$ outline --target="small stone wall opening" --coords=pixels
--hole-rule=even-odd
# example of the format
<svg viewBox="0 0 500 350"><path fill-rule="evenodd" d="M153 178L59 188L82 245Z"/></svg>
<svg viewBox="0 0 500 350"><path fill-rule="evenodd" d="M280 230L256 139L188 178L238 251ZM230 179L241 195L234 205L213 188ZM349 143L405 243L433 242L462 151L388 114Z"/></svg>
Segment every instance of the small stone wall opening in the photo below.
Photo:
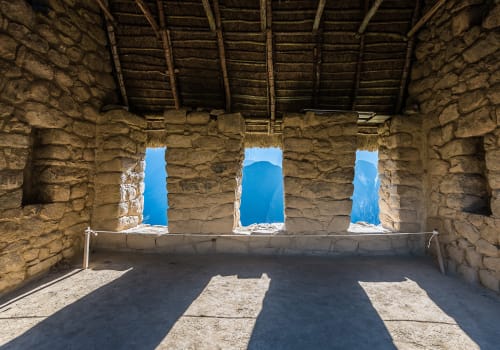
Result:
<svg viewBox="0 0 500 350"><path fill-rule="evenodd" d="M240 222L242 226L248 226L254 224L272 224L284 222L284 202L283 179L282 163L283 153L281 149L276 147L269 147L267 148L246 148L242 172L242 183L240 209Z"/></svg>
<svg viewBox="0 0 500 350"><path fill-rule="evenodd" d="M491 190L489 187L486 174L486 167L484 141L484 137L473 137L468 139L472 145L471 149L475 151L470 153L472 154L455 157L451 159L452 165L452 171L454 164L456 169L463 169L463 180L462 184L463 190L463 194L461 199L463 204L463 212L487 216L491 216Z"/></svg>
<svg viewBox="0 0 500 350"><path fill-rule="evenodd" d="M160 147L158 148L147 148L145 158L144 199L143 220L143 224L168 226L168 222L167 209L168 209L167 188L166 177L167 179L166 166L166 147Z"/></svg>
<svg viewBox="0 0 500 350"><path fill-rule="evenodd" d="M53 199L50 194L47 184L43 182L44 177L42 175L50 176L50 165L49 154L56 151L50 147L43 144L43 140L50 131L50 129L43 129L33 128L29 137L29 144L27 160L23 173L23 188L22 205L24 206L28 205L45 204L52 203Z"/></svg>
<svg viewBox="0 0 500 350"><path fill-rule="evenodd" d="M379 198L380 178L378 172L378 151L362 151L358 150L356 153L355 174L353 183L354 189L352 200L351 223L356 223L360 222L375 225L380 225L379 210Z"/></svg>

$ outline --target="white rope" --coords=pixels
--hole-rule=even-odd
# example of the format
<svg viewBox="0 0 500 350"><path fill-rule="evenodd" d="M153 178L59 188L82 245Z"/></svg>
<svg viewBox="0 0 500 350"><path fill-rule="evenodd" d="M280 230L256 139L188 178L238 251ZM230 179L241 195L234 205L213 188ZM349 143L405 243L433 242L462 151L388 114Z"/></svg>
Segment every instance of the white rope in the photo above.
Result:
<svg viewBox="0 0 500 350"><path fill-rule="evenodd" d="M427 246L428 250L429 249L433 238L439 234L438 230L434 230L431 232L429 232L433 234L432 235L429 239Z"/></svg>

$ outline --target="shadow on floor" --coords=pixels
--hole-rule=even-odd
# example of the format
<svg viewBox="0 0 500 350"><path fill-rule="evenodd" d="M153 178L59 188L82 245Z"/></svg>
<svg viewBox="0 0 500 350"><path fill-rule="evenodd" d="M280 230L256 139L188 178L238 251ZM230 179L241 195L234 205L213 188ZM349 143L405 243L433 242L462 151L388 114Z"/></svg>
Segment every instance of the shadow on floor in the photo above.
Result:
<svg viewBox="0 0 500 350"><path fill-rule="evenodd" d="M456 283L458 288L469 288L449 277L441 277L437 269L426 260L395 258L351 258L341 259L306 257L198 257L184 258L143 256L131 262L127 255L115 255L116 265L103 265L102 269L133 267L119 278L60 310L1 348L8 349L155 349L167 335L176 322L204 289L213 277L235 275L239 278L258 278L265 273L271 280L260 313L257 318L248 345L249 349L395 349L392 338L366 293L360 285L360 281L373 282L401 282L408 277L424 288L435 303L456 321L469 337L484 349L491 349L498 345L500 312L490 325L492 315L484 313L500 311L499 299L491 298L491 310L481 310L472 315L464 305L468 301L459 299L440 288L440 283ZM423 266L412 272L419 264Z"/></svg>

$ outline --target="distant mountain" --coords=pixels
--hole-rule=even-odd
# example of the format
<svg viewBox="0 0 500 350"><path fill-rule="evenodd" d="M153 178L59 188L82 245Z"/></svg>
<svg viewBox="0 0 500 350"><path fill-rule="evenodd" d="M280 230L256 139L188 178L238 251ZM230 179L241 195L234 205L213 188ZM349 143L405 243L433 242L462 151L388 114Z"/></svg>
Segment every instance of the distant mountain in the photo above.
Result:
<svg viewBox="0 0 500 350"><path fill-rule="evenodd" d="M160 149L147 149L146 158L145 181L144 202L143 221L145 224L158 225L168 225L168 221L166 212L167 208L166 171L165 166L165 150L161 151Z"/></svg>
<svg viewBox="0 0 500 350"><path fill-rule="evenodd" d="M250 165L243 167L242 194L240 208L240 218L242 226L247 226L256 223L271 223L284 222L283 180L282 168L274 165L269 162L255 162Z"/></svg>
<svg viewBox="0 0 500 350"><path fill-rule="evenodd" d="M356 161L354 183L353 204L351 216L351 222L355 223L361 221L376 225L380 224L379 216L378 193L380 182L376 166L372 163L362 160Z"/></svg>

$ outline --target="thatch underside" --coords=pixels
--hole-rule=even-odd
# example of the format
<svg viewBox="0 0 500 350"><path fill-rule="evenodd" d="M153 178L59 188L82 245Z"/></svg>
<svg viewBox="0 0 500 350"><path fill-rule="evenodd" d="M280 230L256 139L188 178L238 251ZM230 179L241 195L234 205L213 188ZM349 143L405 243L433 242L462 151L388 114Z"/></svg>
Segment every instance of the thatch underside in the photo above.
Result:
<svg viewBox="0 0 500 350"><path fill-rule="evenodd" d="M209 20L202 1L144 0L156 23L161 23L157 3L163 4L164 19L171 45L171 55L175 80L170 77L162 36L157 34L137 4L138 0L109 0L110 11L117 23L115 31L122 75L131 110L141 113L154 112L175 107L176 97L182 107L226 108L229 97L231 112L240 112L248 118L270 118L274 102L277 119L287 112L296 112L306 108L365 111L388 115L401 112L395 110L398 103L408 43L405 36L410 28L415 2L411 0L385 0L369 23L364 34L356 35L365 15L365 0L345 1L327 1L316 32L313 28L318 9L319 0L289 0L273 1L267 20L271 25L262 29L260 0L219 0L217 8L213 0L209 1L213 17L219 16L221 28ZM177 89L177 97L171 86L174 81Z"/></svg>

